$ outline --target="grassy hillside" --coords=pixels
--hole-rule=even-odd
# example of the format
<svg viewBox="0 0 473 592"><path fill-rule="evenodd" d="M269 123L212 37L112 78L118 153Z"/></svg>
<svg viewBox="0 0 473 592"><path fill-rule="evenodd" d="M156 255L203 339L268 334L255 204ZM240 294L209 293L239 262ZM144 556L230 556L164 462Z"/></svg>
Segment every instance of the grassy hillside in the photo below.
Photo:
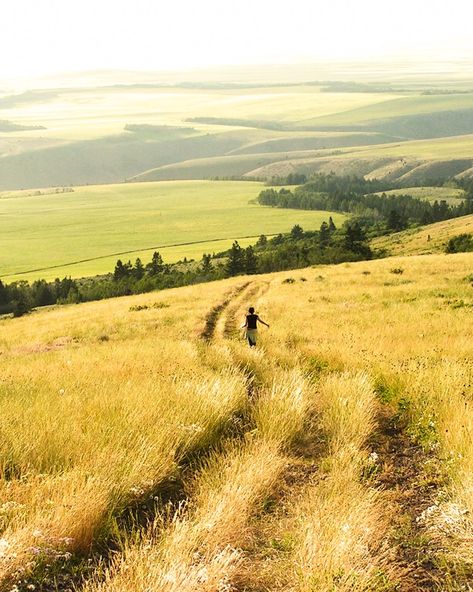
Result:
<svg viewBox="0 0 473 592"><path fill-rule="evenodd" d="M389 253L393 255L419 255L443 252L449 239L460 234L467 233L473 233L473 216L469 215L454 219L440 222L396 233L386 237L380 237L372 241L372 246L380 249L384 249Z"/></svg>
<svg viewBox="0 0 473 592"><path fill-rule="evenodd" d="M3 369L0 384L0 501L2 523L0 589L75 586L85 592L262 590L310 592L436 589L455 592L466 588L473 573L471 557L473 497L472 343L468 328L472 302L470 255L397 258L307 269L264 276L240 277L216 283L108 301L43 310L17 320L0 319L0 349ZM260 330L259 346L251 351L237 330L250 303L271 326Z"/></svg>
<svg viewBox="0 0 473 592"><path fill-rule="evenodd" d="M381 173L378 159L409 159L408 172L416 166L454 159L470 159L466 162L449 169L452 175L461 173L473 167L471 141L464 143L473 132L473 95L470 89L452 79L453 74L443 77L382 83L372 81L356 83L331 81L297 83L285 81L271 85L236 83L152 83L143 73L143 81L128 84L97 87L78 80L76 88L50 88L0 96L0 121L9 121L9 127L0 132L0 190L71 184L75 185L120 182L131 177L148 180L202 178L214 175L226 176L251 174L256 168L259 175L271 174L273 168L266 169L264 165L305 167L309 170L325 166L342 167L348 163L319 161L320 154L299 154L307 150L342 150L360 161L365 157L373 161L366 174ZM429 178L435 171L419 169L419 176ZM310 165L298 159L310 156L317 158ZM248 155L248 160L236 159L231 155ZM445 137L447 145L437 142Z"/></svg>
<svg viewBox="0 0 473 592"><path fill-rule="evenodd" d="M414 182L422 182L428 184L429 180L465 174L469 176L473 169L473 135L465 135L431 140L417 140L352 149L345 148L338 150L336 154L319 152L315 155L295 155L255 169L247 174L248 177L270 177L274 175L286 175L290 172L301 172L308 174L333 171L339 174L352 174L363 175L368 178L393 179L409 187Z"/></svg>
<svg viewBox="0 0 473 592"><path fill-rule="evenodd" d="M128 184L82 187L63 193L43 191L9 192L0 196L0 219L3 224L0 240L0 251L4 254L0 261L0 277L9 281L15 278L21 279L50 278L67 275L75 277L111 272L118 257L134 261L138 256L149 261L153 251L159 249L165 260L171 262L186 257L201 258L203 252L216 252L229 247L234 239L289 231L297 223L308 229L318 229L323 220L327 220L331 213L272 209L248 203L255 199L262 187L261 183L193 181L179 182ZM346 218L340 214L333 214L337 226ZM257 239L241 241L242 246Z"/></svg>
<svg viewBox="0 0 473 592"><path fill-rule="evenodd" d="M449 187L406 187L406 188L391 190L383 192L387 195L400 195L398 194L409 195L418 199L424 199L431 202L444 200L450 204L454 204L463 199L465 194L463 190L461 189Z"/></svg>

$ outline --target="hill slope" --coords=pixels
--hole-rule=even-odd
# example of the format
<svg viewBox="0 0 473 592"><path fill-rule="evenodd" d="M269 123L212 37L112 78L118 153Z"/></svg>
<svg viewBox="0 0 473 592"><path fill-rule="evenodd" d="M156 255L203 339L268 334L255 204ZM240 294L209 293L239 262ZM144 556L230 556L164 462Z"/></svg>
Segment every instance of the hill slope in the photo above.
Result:
<svg viewBox="0 0 473 592"><path fill-rule="evenodd" d="M394 255L423 255L444 252L446 244L450 238L463 233L473 233L473 215L469 215L424 226L414 229L403 231L384 237L375 238L372 242L372 247L379 249L384 249L388 253Z"/></svg>
<svg viewBox="0 0 473 592"><path fill-rule="evenodd" d="M25 586L77 587L86 592L144 590L206 591L239 586L247 589L300 590L356 589L360 591L447 588L450 581L466 587L471 573L473 443L470 307L473 303L469 281L470 255L436 256L379 260L231 280L115 300L43 310L18 320L0 319L2 368L1 395L0 497L3 524L0 587ZM237 331L250 303L271 326L260 330L258 348L250 349ZM391 270L403 267L402 278Z"/></svg>

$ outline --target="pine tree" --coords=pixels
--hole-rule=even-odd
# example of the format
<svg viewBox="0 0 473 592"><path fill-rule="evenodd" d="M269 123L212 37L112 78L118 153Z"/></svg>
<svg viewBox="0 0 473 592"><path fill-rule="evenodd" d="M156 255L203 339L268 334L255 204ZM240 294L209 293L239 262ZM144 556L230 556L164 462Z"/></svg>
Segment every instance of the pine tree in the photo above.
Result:
<svg viewBox="0 0 473 592"><path fill-rule="evenodd" d="M115 267L113 276L115 281L118 281L122 279L127 276L127 273L122 261L118 259Z"/></svg>
<svg viewBox="0 0 473 592"><path fill-rule="evenodd" d="M291 233L291 238L295 239L296 240L301 239L303 236L304 232L301 226L297 224L291 229L290 235Z"/></svg>
<svg viewBox="0 0 473 592"><path fill-rule="evenodd" d="M258 247L264 247L266 246L268 241L267 237L263 234L258 238L256 245Z"/></svg>
<svg viewBox="0 0 473 592"><path fill-rule="evenodd" d="M201 272L205 275L206 275L210 274L213 268L211 262L211 255L209 254L205 254L204 252L202 259Z"/></svg>
<svg viewBox="0 0 473 592"><path fill-rule="evenodd" d="M336 229L336 227L331 216L329 218L328 228L331 235Z"/></svg>
<svg viewBox="0 0 473 592"><path fill-rule="evenodd" d="M145 273L145 270L142 262L140 258L137 258L133 269L133 277L138 280L142 279Z"/></svg>
<svg viewBox="0 0 473 592"><path fill-rule="evenodd" d="M321 224L319 234L319 244L321 248L325 248L329 244L331 235L330 233L329 226L325 221Z"/></svg>
<svg viewBox="0 0 473 592"><path fill-rule="evenodd" d="M244 272L244 254L239 244L236 240L232 246L229 252L229 256L227 262L225 270L227 276L233 276L238 274Z"/></svg>
<svg viewBox="0 0 473 592"><path fill-rule="evenodd" d="M164 266L163 260L159 252L155 251L153 254L152 259L150 263L146 265L146 270L149 276L155 276L163 272Z"/></svg>
<svg viewBox="0 0 473 592"><path fill-rule="evenodd" d="M257 273L257 259L252 246L248 246L244 252L244 256L245 272L248 274L253 274Z"/></svg>

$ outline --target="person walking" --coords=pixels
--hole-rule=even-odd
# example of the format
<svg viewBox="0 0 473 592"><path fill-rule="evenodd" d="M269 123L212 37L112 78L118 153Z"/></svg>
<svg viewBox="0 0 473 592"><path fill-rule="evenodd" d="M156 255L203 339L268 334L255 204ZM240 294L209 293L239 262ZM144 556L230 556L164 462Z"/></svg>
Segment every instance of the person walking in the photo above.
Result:
<svg viewBox="0 0 473 592"><path fill-rule="evenodd" d="M252 347L256 346L257 338L257 324L258 322L263 324L269 328L269 324L262 320L255 312L254 307L250 307L244 324L241 328L246 328L246 337L251 348Z"/></svg>

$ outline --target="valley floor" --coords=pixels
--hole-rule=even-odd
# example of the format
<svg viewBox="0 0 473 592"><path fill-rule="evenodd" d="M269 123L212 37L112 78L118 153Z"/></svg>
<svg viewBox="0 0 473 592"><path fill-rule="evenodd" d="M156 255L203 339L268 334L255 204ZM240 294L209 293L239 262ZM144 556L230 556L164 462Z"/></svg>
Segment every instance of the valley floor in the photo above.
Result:
<svg viewBox="0 0 473 592"><path fill-rule="evenodd" d="M0 319L0 433L0 590L79 590L83 592L166 591L301 591L456 591L473 589L472 543L473 537L473 351L471 339L472 281L471 254L400 258L325 266L261 276L238 277L214 283L113 300L41 310L21 319ZM271 325L260 330L258 347L249 349L239 328L250 305Z"/></svg>

